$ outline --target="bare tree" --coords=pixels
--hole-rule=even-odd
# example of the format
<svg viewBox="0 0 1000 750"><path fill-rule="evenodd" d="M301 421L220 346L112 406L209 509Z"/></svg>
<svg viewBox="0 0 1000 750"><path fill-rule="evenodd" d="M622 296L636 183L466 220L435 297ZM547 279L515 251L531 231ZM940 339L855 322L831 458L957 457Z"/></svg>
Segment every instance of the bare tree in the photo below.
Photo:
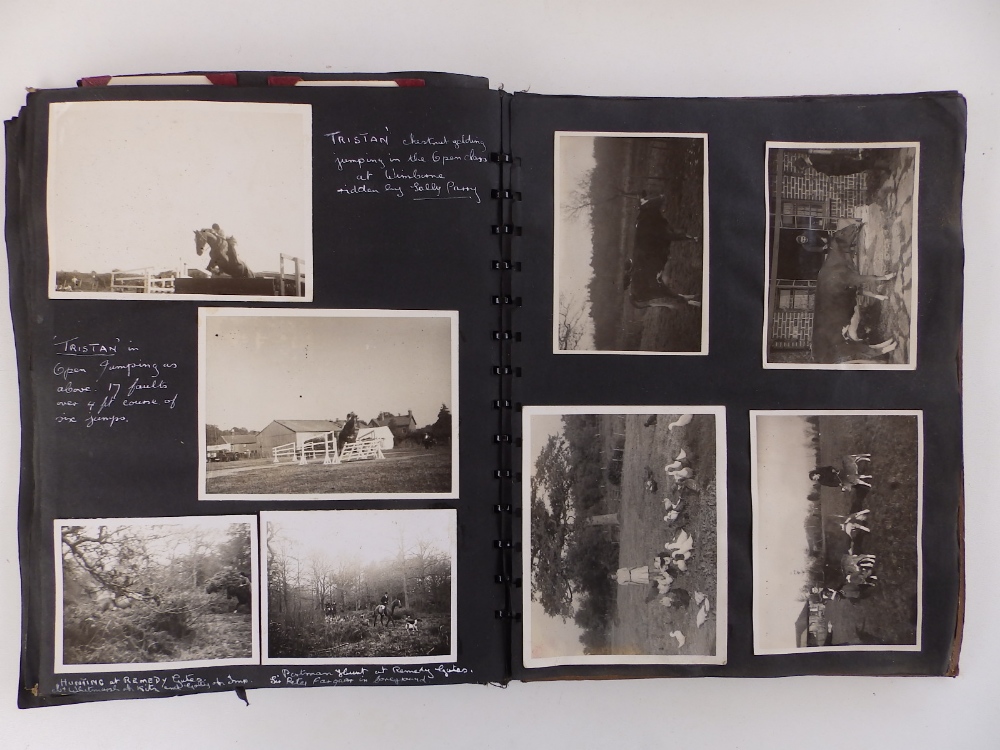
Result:
<svg viewBox="0 0 1000 750"><path fill-rule="evenodd" d="M575 189L571 191L562 206L563 215L570 219L582 217L594 207L614 201L629 198L636 199L642 197L642 191L629 190L617 183L607 183L595 184L595 168L591 168L581 176Z"/></svg>
<svg viewBox="0 0 1000 750"><path fill-rule="evenodd" d="M558 341L560 350L574 350L578 348L584 336L584 322L585 310L583 305L576 302L575 298L571 295L567 297L560 296L559 314Z"/></svg>

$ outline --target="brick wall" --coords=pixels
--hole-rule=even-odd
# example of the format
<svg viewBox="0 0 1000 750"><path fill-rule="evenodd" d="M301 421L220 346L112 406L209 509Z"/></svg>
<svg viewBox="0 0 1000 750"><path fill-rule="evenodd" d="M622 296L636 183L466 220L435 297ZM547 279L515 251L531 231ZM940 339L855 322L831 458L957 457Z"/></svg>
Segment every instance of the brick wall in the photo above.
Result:
<svg viewBox="0 0 1000 750"><path fill-rule="evenodd" d="M831 203L831 216L847 218L853 217L854 208L859 205L864 205L865 173L833 177L820 173L807 166L803 172L793 165L795 160L804 155L805 151L785 150L783 157L783 167L782 196L786 198L821 201L829 199Z"/></svg>

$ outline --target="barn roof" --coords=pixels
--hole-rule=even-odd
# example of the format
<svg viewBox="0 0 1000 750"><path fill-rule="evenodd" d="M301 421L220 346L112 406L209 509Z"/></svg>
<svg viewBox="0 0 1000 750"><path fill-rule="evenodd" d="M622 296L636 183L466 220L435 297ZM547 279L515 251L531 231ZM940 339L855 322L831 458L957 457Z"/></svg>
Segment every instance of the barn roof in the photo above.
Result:
<svg viewBox="0 0 1000 750"><path fill-rule="evenodd" d="M326 432L341 429L345 423L341 421L323 420L274 420L274 422L294 432Z"/></svg>

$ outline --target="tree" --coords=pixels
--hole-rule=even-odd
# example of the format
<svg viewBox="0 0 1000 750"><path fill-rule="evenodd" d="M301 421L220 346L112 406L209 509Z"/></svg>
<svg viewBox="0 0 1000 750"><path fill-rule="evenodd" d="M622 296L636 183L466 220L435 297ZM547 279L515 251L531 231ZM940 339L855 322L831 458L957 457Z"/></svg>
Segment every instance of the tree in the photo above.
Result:
<svg viewBox="0 0 1000 750"><path fill-rule="evenodd" d="M220 445L223 441L222 432L220 428L213 424L206 424L206 445Z"/></svg>
<svg viewBox="0 0 1000 750"><path fill-rule="evenodd" d="M627 190L621 183L621 170L600 170L595 166L583 174L578 181L577 186L569 195L563 206L563 213L568 218L574 218L581 217L588 213L595 207L618 200L629 198L636 199L642 197L642 191Z"/></svg>
<svg viewBox="0 0 1000 750"><path fill-rule="evenodd" d="M439 410L436 422L430 428L429 432L434 439L443 442L449 442L452 432L452 415L446 404L443 404Z"/></svg>
<svg viewBox="0 0 1000 750"><path fill-rule="evenodd" d="M560 296L558 334L558 345L560 350L577 350L586 332L585 307L581 304L577 303L572 295L568 297Z"/></svg>
<svg viewBox="0 0 1000 750"><path fill-rule="evenodd" d="M551 435L539 454L531 482L531 575L536 598L548 614L565 618L571 616L573 611L573 585L566 573L564 559L572 532L572 501L568 443L561 435Z"/></svg>
<svg viewBox="0 0 1000 750"><path fill-rule="evenodd" d="M102 525L95 529L82 526L64 526L61 530L63 565L82 571L97 588L110 592L117 597L140 594L146 582L146 572L152 567L146 539L138 531L141 527L118 526L114 527Z"/></svg>

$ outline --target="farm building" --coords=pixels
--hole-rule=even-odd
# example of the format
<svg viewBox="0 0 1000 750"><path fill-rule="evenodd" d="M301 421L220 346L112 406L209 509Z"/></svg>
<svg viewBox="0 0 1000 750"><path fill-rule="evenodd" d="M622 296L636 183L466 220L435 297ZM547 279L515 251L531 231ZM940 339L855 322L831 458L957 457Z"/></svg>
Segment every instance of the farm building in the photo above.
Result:
<svg viewBox="0 0 1000 750"><path fill-rule="evenodd" d="M321 437L331 432L338 433L346 425L346 420L274 420L256 435L256 446L260 456L265 457L271 456L273 448L295 442L296 450L300 449L309 440Z"/></svg>
<svg viewBox="0 0 1000 750"><path fill-rule="evenodd" d="M261 456L258 445L256 434L232 434L234 435L223 434L223 439L228 445L228 449L232 452L237 453L244 458L256 458Z"/></svg>
<svg viewBox="0 0 1000 750"><path fill-rule="evenodd" d="M811 346L816 278L824 257L822 242L830 233L854 221L855 210L866 203L866 196L869 164L863 152L853 149L793 149L775 148L770 150L769 176L770 269L769 290L770 349L775 350L809 350ZM858 162L854 168L866 167L861 171L839 175L835 172L851 172L851 160ZM835 168L838 159L847 163L839 169Z"/></svg>
<svg viewBox="0 0 1000 750"><path fill-rule="evenodd" d="M396 441L404 438L417 427L412 411L408 411L406 415L396 415L386 412L382 412L373 420L368 424L372 427L388 427Z"/></svg>

